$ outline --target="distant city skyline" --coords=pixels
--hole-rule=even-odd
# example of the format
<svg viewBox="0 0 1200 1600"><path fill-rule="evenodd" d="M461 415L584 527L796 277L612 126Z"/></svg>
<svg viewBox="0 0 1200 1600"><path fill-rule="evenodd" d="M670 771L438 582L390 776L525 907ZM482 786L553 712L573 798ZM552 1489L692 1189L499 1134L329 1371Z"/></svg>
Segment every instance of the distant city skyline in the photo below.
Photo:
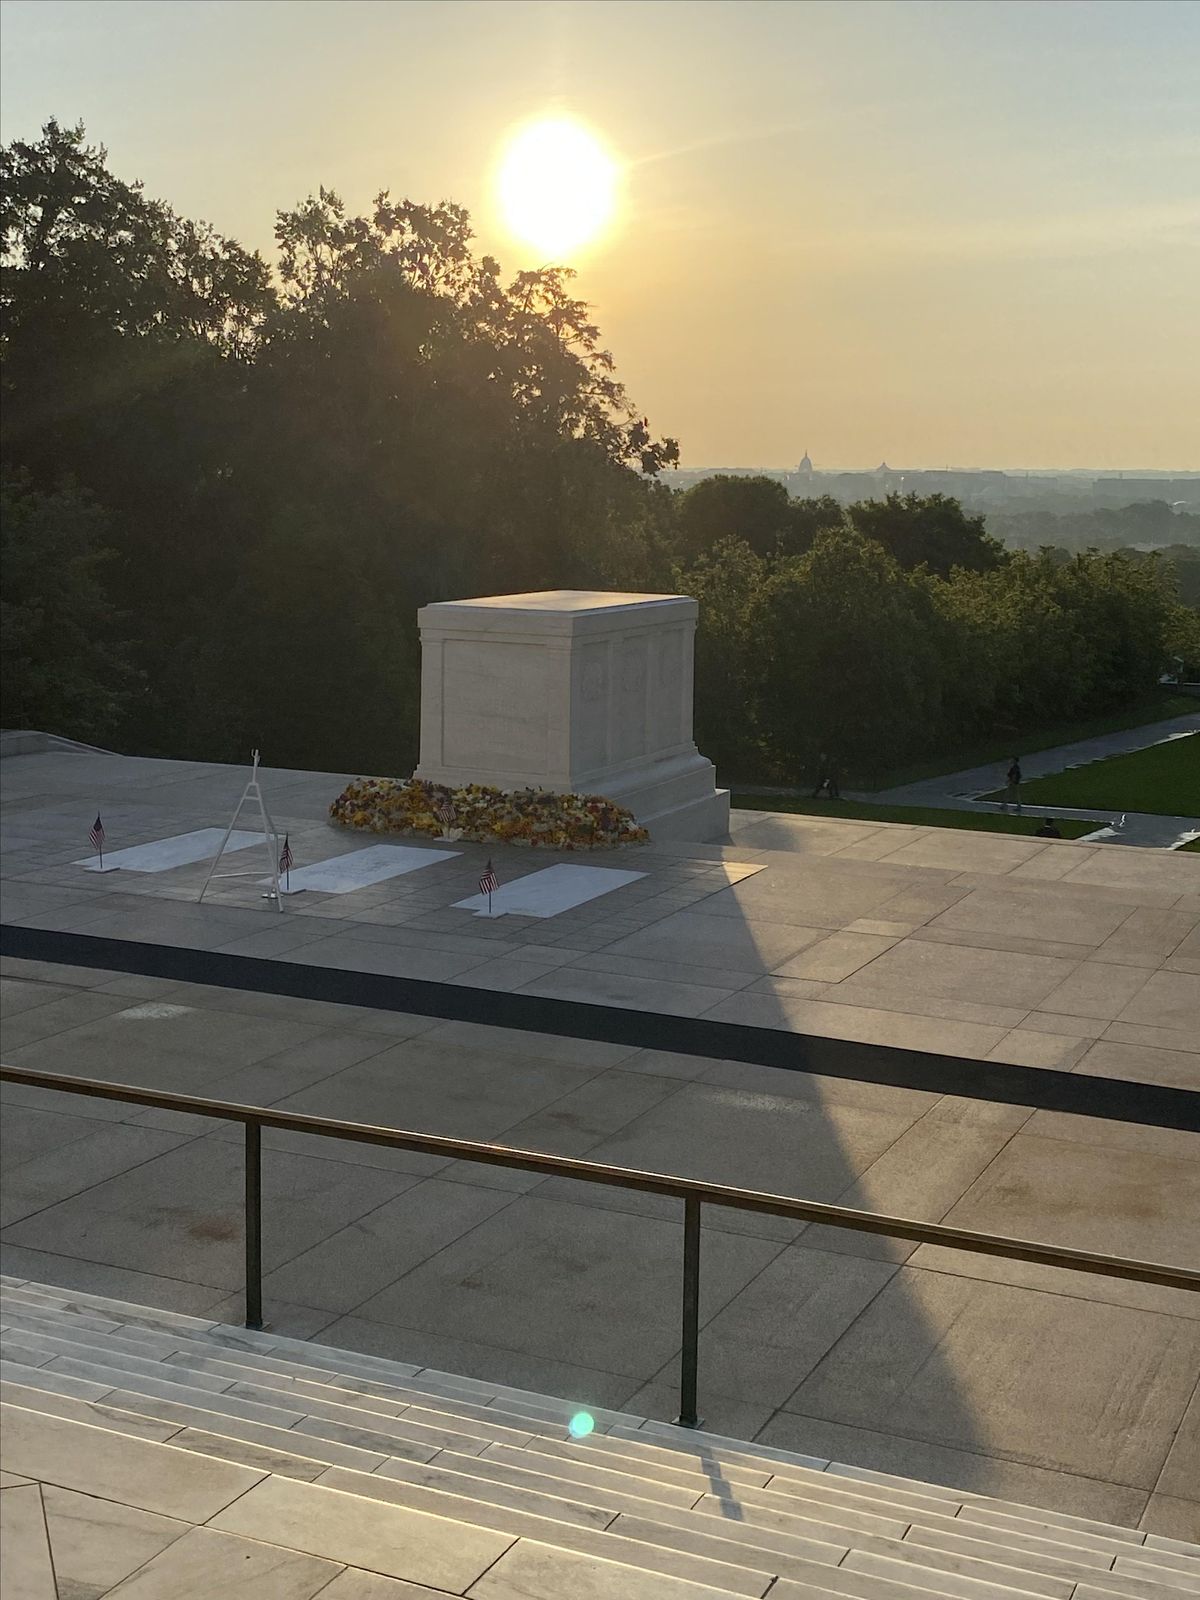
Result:
<svg viewBox="0 0 1200 1600"><path fill-rule="evenodd" d="M886 453L881 459L871 463L812 460L814 473L843 472L868 473L886 464L891 471L938 472L1001 472L1013 475L1025 473L1041 477L1063 476L1094 477L1200 477L1200 468L1146 467L1133 464L1124 467L1062 466L1045 466L1031 467L1010 463L919 461L898 461L888 464ZM795 472L798 464L781 462L763 463L728 462L723 465L729 470ZM681 468L692 471L708 467L715 471L722 470L722 464L681 462Z"/></svg>
<svg viewBox="0 0 1200 1600"><path fill-rule="evenodd" d="M569 237L579 296L590 302L621 379L655 433L679 438L683 463L794 464L806 443L830 463L1019 462L1017 470L1176 471L1200 468L1200 6L1160 0L976 0L713 0L689 6L628 0L373 0L5 0L0 137L33 139L46 118L84 122L119 176L271 257L274 213L327 185L360 212L380 189L425 203L451 198L471 211L479 249L497 255L506 273L542 264L548 240ZM533 140L534 170L508 162L517 130L564 122L580 130L574 167L553 135ZM535 161L566 160L556 192ZM559 229L585 179L582 212Z"/></svg>

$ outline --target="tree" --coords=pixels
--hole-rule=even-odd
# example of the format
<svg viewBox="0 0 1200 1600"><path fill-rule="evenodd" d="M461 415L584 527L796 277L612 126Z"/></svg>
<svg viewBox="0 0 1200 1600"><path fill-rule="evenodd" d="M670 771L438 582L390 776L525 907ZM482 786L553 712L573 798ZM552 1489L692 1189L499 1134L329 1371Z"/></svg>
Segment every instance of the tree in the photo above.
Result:
<svg viewBox="0 0 1200 1600"><path fill-rule="evenodd" d="M673 440L656 439L621 387L588 307L571 293L570 273L551 270L502 279L496 261L473 254L469 219L461 207L379 199L357 217L328 189L278 217L279 279L254 255L117 178L82 131L49 123L39 139L3 150L4 452L46 494L69 473L109 511L109 590L131 617L132 648L145 690L127 699L121 741L146 752L224 758L241 754L249 730L262 730L280 676L305 685L304 739L292 737L293 760L371 765L408 759L416 740L415 609L427 600L494 590L612 582L663 587L669 565L670 498L653 480L678 455ZM381 706L347 724L345 702L372 681Z"/></svg>
<svg viewBox="0 0 1200 1600"><path fill-rule="evenodd" d="M1017 551L1001 566L984 574L956 571L948 581L930 580L930 594L940 615L949 623L960 665L945 686L950 724L961 729L982 724L1013 732L1074 716L1106 711L1152 691L1166 663L1176 608L1168 570L1157 562L1136 561L1092 551L1063 560L1060 552L1047 550L1035 555Z"/></svg>
<svg viewBox="0 0 1200 1600"><path fill-rule="evenodd" d="M817 497L792 499L789 504L787 525L780 543L780 554L797 555L807 552L820 534L842 528L846 525L846 511L831 494Z"/></svg>
<svg viewBox="0 0 1200 1600"><path fill-rule="evenodd" d="M747 778L763 775L768 758L763 746L759 714L766 660L755 627L756 612L769 567L743 540L728 538L689 567L675 569L673 588L698 600L699 616L695 648L695 728L698 745L729 775Z"/></svg>
<svg viewBox="0 0 1200 1600"><path fill-rule="evenodd" d="M112 555L104 546L106 520L102 511L74 486L65 485L50 495L35 491L26 475L5 472L0 480L0 565L4 587L0 605L0 651L5 719L9 727L39 729L91 741L111 736L132 681L115 613L100 576Z"/></svg>
<svg viewBox="0 0 1200 1600"><path fill-rule="evenodd" d="M945 578L956 567L972 571L986 571L1000 564L1004 558L1003 547L986 533L984 516L968 516L958 501L939 494L927 496L890 494L883 501L869 500L848 507L849 520L859 532L878 541L901 566L910 570L925 564L933 572Z"/></svg>
<svg viewBox="0 0 1200 1600"><path fill-rule="evenodd" d="M248 356L273 297L266 263L205 225L189 222L109 172L104 148L87 145L82 125L67 130L51 119L37 143L16 142L0 151L0 243L4 268L0 297L4 318L4 447L39 474L61 472L64 461L101 468L135 418L148 421L163 394L208 366L203 357Z"/></svg>
<svg viewBox="0 0 1200 1600"><path fill-rule="evenodd" d="M761 588L750 629L763 656L762 702L765 725L780 766L796 775L814 772L822 754L833 759L847 773L868 779L896 761L928 748L941 723L938 620L921 585L906 575L881 545L848 528L820 534L808 555L782 563Z"/></svg>
<svg viewBox="0 0 1200 1600"><path fill-rule="evenodd" d="M721 541L732 539L742 541L759 557L774 555L789 526L789 498L785 485L766 476L732 476L719 474L703 479L679 495L679 547L686 560L712 552Z"/></svg>

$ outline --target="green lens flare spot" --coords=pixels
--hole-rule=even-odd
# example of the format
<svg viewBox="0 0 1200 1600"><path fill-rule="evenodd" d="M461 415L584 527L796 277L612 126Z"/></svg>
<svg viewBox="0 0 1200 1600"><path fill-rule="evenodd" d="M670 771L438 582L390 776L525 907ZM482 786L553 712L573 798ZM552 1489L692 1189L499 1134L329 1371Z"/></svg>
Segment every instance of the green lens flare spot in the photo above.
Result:
<svg viewBox="0 0 1200 1600"><path fill-rule="evenodd" d="M568 1424L568 1431L573 1439L582 1439L591 1434L595 1427L595 1419L585 1411L581 1411L572 1416Z"/></svg>

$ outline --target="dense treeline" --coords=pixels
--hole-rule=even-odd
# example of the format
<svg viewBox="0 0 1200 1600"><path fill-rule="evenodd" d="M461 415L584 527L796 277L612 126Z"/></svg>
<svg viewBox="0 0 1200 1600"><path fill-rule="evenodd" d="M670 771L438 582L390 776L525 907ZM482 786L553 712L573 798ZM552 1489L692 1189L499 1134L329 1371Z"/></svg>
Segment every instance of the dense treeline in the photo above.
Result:
<svg viewBox="0 0 1200 1600"><path fill-rule="evenodd" d="M1075 553L1091 548L1108 551L1136 547L1190 547L1194 556L1200 555L1200 513L1181 508L1177 510L1162 499L1137 502L1120 507L1094 507L1087 510L1058 514L1024 511L995 511L988 514L989 529L1008 546L1035 551L1048 544Z"/></svg>
<svg viewBox="0 0 1200 1600"><path fill-rule="evenodd" d="M553 268L504 279L494 259L474 256L465 212L379 198L368 216L353 216L328 190L277 216L275 267L116 178L82 131L49 123L38 141L3 150L3 667L6 725L41 727L136 752L237 760L258 743L274 763L403 773L415 759L418 695L417 606L442 597L551 587L683 588L702 599L696 716L701 745L737 777L792 771L824 751L862 773L979 731L1031 728L1039 718L1107 708L1148 690L1171 654L1200 657L1194 615L1179 609L1159 563L1088 554L1068 562L1006 552L952 500L906 497L841 509L831 501L795 502L768 480L710 480L677 495L661 479L678 454L633 408L568 273Z"/></svg>

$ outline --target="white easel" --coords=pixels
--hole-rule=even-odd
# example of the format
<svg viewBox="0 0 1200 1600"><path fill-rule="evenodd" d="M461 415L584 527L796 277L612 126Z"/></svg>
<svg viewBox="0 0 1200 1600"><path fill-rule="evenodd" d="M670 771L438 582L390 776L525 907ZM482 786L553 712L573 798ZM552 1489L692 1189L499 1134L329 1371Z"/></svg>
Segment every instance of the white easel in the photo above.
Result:
<svg viewBox="0 0 1200 1600"><path fill-rule="evenodd" d="M198 902L202 900L213 878L256 877L259 869L221 873L216 870L247 801L257 801L263 828L264 840L270 863L270 879L274 889L263 898L274 900L276 911L282 912L283 908L278 872L279 844L277 831L269 815L258 779L259 752L256 748L252 753L253 763L251 778L243 792L220 845L213 859L198 898Z"/></svg>

